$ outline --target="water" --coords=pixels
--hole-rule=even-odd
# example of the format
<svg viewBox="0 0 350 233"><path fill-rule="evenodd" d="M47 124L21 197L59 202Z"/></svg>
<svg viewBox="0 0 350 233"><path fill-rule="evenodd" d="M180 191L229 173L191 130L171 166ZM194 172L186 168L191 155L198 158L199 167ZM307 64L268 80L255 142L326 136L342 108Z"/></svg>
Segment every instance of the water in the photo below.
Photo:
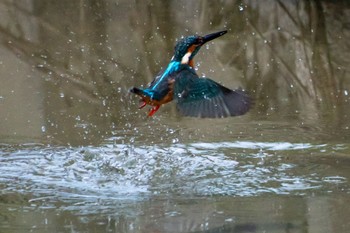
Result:
<svg viewBox="0 0 350 233"><path fill-rule="evenodd" d="M168 143L156 143L147 145L137 139L131 143L119 143L124 138L112 137L97 146L68 147L41 144L1 145L0 170L2 220L1 229L5 232L15 232L19 229L41 232L51 231L96 232L104 230L114 232L263 232L302 232L308 230L318 232L322 229L340 230L349 228L347 218L348 210L342 206L349 200L349 144L301 143L278 141L270 142L237 140L216 142ZM334 222L341 222L335 229L331 228ZM325 216L330 219L323 222Z"/></svg>
<svg viewBox="0 0 350 233"><path fill-rule="evenodd" d="M224 232L246 233L251 232L349 232L350 171L349 71L348 4L344 2L331 3L327 1L309 2L273 1L269 4L225 1L214 6L210 1L151 1L147 2L113 1L61 1L49 4L36 1L14 2L0 1L0 50L2 55L0 62L0 232ZM163 105L153 118L146 118L147 109L138 110L138 100L126 92L130 87L145 85L170 60L176 39L194 33L205 34L225 29L229 30L227 35L209 44L198 53L196 63L198 74L208 76L231 88L245 87L254 99L255 105L246 116L223 119L192 119L179 115L174 104Z"/></svg>

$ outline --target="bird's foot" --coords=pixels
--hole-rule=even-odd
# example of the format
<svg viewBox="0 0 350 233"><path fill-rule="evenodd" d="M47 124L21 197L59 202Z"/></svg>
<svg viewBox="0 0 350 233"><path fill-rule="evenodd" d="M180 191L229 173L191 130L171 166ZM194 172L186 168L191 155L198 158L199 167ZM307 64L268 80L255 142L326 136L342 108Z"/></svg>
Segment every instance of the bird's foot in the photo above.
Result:
<svg viewBox="0 0 350 233"><path fill-rule="evenodd" d="M150 111L148 114L149 117L155 114L156 112L160 107L160 105L156 106L154 106Z"/></svg>
<svg viewBox="0 0 350 233"><path fill-rule="evenodd" d="M141 109L146 106L146 102L144 101L140 101L140 104L139 109Z"/></svg>

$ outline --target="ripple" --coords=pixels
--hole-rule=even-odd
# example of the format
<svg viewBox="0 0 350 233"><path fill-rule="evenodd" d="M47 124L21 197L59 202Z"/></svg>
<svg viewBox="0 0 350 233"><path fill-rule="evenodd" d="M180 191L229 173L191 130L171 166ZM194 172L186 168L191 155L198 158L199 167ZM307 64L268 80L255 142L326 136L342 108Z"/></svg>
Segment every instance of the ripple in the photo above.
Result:
<svg viewBox="0 0 350 233"><path fill-rule="evenodd" d="M15 150L11 147L2 146L0 153L0 182L4 187L2 192L10 192L29 193L34 195L31 201L50 200L58 200L75 203L85 203L107 202L115 200L141 200L146 198L150 195L177 195L200 196L224 195L243 196L253 196L271 194L306 194L311 191L326 192L331 189L337 189L339 185L343 185L342 190L350 190L347 186L347 178L339 174L328 165L320 164L316 166L312 164L308 165L300 160L300 154L307 154L307 151L322 151L336 147L332 145L316 145L304 143L236 141L237 142L207 143L201 143L143 146L119 144L110 144L98 147L91 146L78 148L50 147L40 145L20 147ZM345 150L347 146L343 145L338 151Z"/></svg>
<svg viewBox="0 0 350 233"><path fill-rule="evenodd" d="M327 145L325 144L319 145L315 145L308 143L300 143L278 142L261 142L241 141L237 141L235 142L231 142L209 143L192 143L191 145L196 148L207 149L212 150L210 149L229 148L234 148L255 149L260 149L276 151L283 150L297 150L315 148L325 147Z"/></svg>

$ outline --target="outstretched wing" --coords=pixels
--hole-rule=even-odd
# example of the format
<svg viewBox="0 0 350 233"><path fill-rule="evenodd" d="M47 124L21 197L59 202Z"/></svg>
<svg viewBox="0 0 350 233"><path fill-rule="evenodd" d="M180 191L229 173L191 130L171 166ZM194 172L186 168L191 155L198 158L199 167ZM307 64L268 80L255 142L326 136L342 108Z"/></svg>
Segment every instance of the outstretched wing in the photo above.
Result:
<svg viewBox="0 0 350 233"><path fill-rule="evenodd" d="M219 118L231 116L236 116L245 114L250 109L252 102L249 96L243 90L231 90L208 78L199 78L193 70L185 69L178 73L175 78L174 91L174 99L177 103L177 107L181 114L192 117L215 118Z"/></svg>

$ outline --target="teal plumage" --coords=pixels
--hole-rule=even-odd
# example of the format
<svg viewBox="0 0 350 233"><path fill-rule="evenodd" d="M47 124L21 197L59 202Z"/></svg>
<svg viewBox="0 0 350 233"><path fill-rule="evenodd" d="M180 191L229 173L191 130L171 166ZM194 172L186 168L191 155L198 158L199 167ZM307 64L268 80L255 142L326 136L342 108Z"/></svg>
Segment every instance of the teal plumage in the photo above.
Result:
<svg viewBox="0 0 350 233"><path fill-rule="evenodd" d="M224 34L228 31L222 31L204 36L192 36L186 37L178 42L175 47L174 55L166 69L155 78L146 89L141 89L134 87L130 91L140 96L142 103L140 109L148 104L154 106L147 116L152 116L159 108L163 104L175 100L180 113L186 116L210 118L224 117L241 115L245 114L249 109L251 105L251 99L246 93L241 90L231 90L208 78L199 78L193 67L193 59L200 49L203 44Z"/></svg>

